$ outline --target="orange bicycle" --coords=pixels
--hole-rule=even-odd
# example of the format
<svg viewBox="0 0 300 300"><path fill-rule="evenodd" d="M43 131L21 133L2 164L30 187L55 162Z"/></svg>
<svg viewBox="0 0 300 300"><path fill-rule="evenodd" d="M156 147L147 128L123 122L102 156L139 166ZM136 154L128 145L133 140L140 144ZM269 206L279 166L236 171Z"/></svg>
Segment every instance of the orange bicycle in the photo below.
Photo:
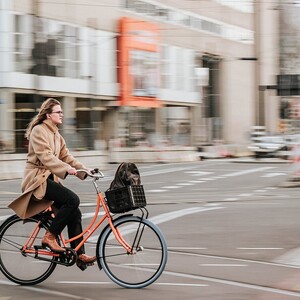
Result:
<svg viewBox="0 0 300 300"><path fill-rule="evenodd" d="M91 178L97 194L97 202L94 216L89 224L80 235L68 240L64 239L62 233L58 238L58 243L67 249L64 253L56 253L47 248L41 247L41 239L51 223L53 216L51 208L35 216L24 220L15 215L8 218L0 227L0 270L9 280L22 285L34 285L46 280L53 272L57 265L70 266L75 264L77 256L77 251L91 236L106 219L106 227L101 231L97 241L96 248L97 263L100 270L103 269L110 279L117 284L126 288L143 288L153 283L162 273L167 263L167 247L165 239L159 228L147 219L149 214L146 208L146 202L142 186L129 186L117 192L122 195L115 194L111 196L107 192L105 196L98 188L97 181L105 176L96 168L93 174L81 169L77 172L84 172ZM74 249L67 247L68 243L83 236L82 242ZM135 215L131 212L127 214L114 214L114 212L126 212L134 209L140 215ZM104 216L98 217L101 207L104 211Z"/></svg>

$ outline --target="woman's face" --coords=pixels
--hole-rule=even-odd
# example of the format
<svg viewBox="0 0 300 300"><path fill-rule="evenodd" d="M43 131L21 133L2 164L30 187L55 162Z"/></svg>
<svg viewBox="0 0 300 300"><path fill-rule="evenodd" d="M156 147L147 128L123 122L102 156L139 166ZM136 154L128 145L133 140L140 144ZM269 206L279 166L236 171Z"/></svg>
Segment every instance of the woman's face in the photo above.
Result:
<svg viewBox="0 0 300 300"><path fill-rule="evenodd" d="M54 105L52 109L52 113L47 115L48 119L50 119L55 125L60 124L62 124L63 114L62 110L60 105Z"/></svg>

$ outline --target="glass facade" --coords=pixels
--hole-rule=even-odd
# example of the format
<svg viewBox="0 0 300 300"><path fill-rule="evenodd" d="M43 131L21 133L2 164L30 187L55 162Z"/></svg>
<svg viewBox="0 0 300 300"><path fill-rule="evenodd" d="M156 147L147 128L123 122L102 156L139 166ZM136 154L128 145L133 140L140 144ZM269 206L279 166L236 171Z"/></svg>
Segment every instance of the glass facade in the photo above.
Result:
<svg viewBox="0 0 300 300"><path fill-rule="evenodd" d="M160 21L173 23L173 24L187 27L194 30L199 30L228 39L246 43L254 43L254 32L241 27L235 26L217 21L203 16L196 15L190 12L173 8L162 4L159 2L151 1L151 3L146 0L126 0L124 3L124 7L130 11L139 14L143 14ZM247 12L253 12L253 1L243 0L245 1L217 1L224 5L229 5L234 8Z"/></svg>

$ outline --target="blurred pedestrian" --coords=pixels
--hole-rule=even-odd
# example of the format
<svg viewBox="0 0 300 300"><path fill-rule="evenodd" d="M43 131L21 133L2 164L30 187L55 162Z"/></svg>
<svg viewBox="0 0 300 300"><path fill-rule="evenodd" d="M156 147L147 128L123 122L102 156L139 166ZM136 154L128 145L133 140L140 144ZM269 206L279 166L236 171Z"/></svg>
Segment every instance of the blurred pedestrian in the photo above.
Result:
<svg viewBox="0 0 300 300"><path fill-rule="evenodd" d="M39 112L28 125L25 136L28 140L28 151L25 169L21 187L23 193L8 206L14 210L19 217L25 219L35 215L43 211L51 205L54 207L55 215L49 229L44 236L42 240L42 245L56 252L65 252L65 249L60 246L57 242L57 237L67 225L69 238L72 238L82 233L81 212L79 208L80 200L78 196L72 191L65 187L60 183L59 178L65 179L67 175L75 175L83 180L86 175L77 173L77 169L85 169L91 171L78 161L70 154L63 138L59 133L57 125L62 124L63 118L63 114L60 102L54 98L49 98L41 104ZM88 265L92 265L97 260L95 256L89 256L85 254L83 245L78 251L77 266L84 271ZM73 249L82 241L82 237L70 243Z"/></svg>

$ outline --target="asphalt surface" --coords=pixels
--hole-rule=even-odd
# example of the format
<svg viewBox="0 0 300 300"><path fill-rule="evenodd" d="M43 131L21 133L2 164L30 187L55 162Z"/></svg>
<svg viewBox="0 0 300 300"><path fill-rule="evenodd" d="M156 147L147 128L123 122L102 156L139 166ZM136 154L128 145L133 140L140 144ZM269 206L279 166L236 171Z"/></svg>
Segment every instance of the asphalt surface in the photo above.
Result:
<svg viewBox="0 0 300 300"><path fill-rule="evenodd" d="M144 164L139 166L146 192L150 219L160 227L168 242L169 258L165 272L153 285L141 290L130 290L121 288L110 281L106 275L95 266L82 273L77 267L58 267L54 274L44 282L36 286L30 287L15 286L0 274L0 299L55 299L125 299L136 298L152 299L156 297L167 299L205 299L220 300L229 299L248 300L252 299L267 300L288 300L300 298L300 262L299 237L300 227L299 216L300 206L298 185L292 180L295 166L286 161L262 160L258 162L251 160L247 161L222 159L176 164ZM90 182L80 182L75 178L68 178L64 184L80 194L83 222L86 226L91 218L95 196ZM12 212L6 208L7 203L18 194L20 180L0 181L0 223ZM118 165L112 165L104 172L107 176L101 183L102 190L107 189ZM98 231L87 244L87 253L92 254L95 250Z"/></svg>

